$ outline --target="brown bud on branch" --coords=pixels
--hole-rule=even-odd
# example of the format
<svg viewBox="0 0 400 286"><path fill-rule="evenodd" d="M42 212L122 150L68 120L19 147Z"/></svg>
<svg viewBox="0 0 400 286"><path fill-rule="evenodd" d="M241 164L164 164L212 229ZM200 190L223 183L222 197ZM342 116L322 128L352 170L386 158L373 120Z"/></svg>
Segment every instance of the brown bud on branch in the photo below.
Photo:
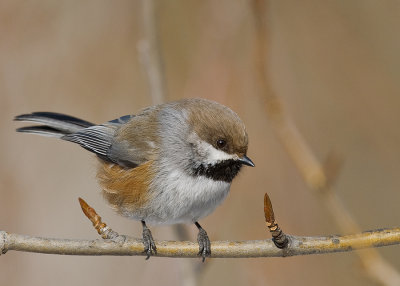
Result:
<svg viewBox="0 0 400 286"><path fill-rule="evenodd" d="M287 247L289 243L289 238L280 228L275 220L275 217L271 201L267 193L265 193L264 200L264 211L266 223L267 226L272 235L274 244L279 248L282 249Z"/></svg>

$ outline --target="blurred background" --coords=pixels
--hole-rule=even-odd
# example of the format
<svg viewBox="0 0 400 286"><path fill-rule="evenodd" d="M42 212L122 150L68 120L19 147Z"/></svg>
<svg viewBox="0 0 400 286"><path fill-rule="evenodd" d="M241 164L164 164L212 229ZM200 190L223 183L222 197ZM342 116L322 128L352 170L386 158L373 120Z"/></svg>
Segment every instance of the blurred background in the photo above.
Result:
<svg viewBox="0 0 400 286"><path fill-rule="evenodd" d="M139 58L138 43L144 38L143 11L141 1L68 1L64 0L18 1L2 0L0 7L0 229L15 233L44 237L98 239L97 233L81 212L77 199L79 195L88 201L113 229L121 233L141 237L140 223L117 216L105 205L95 178L96 160L92 154L73 144L42 137L16 133L15 129L22 125L12 121L15 115L35 111L52 111L65 113L99 123L132 113L152 104L148 76ZM400 1L326 1L310 0L306 1L266 1L266 28L269 83L318 159L323 161L332 150L345 160L335 184L336 192L363 230L399 225L400 171L400 55ZM289 234L313 236L341 233L319 198L312 193L278 139L263 105L264 99L258 87L254 56L256 36L253 12L250 1L215 1L173 0L156 2L156 15L165 81L167 101L190 97L203 97L223 103L237 112L246 124L250 138L249 154L257 168L245 168L234 182L228 199L211 215L200 222L212 240L249 240L270 238L263 218L263 194L269 192L280 226ZM366 275L355 253L304 256L288 258L228 259L208 259L204 265L197 259L151 258L148 262L142 257L79 257L10 252L0 258L0 285L160 285L186 285L192 264L199 270L197 285L252 285L380 285ZM400 271L400 247L394 246L378 249L384 258ZM177 239L172 227L152 227L153 236L160 240ZM197 229L188 225L192 242L196 240Z"/></svg>

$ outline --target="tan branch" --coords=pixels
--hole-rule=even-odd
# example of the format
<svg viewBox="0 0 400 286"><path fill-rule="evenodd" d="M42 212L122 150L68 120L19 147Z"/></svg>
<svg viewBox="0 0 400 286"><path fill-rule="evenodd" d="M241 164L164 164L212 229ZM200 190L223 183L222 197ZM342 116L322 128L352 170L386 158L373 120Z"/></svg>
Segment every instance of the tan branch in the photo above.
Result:
<svg viewBox="0 0 400 286"><path fill-rule="evenodd" d="M271 239L265 240L243 241L218 241L212 242L212 258L237 258L260 257L284 257L300 255L317 254L352 251L353 250L373 247L377 247L400 244L400 228L392 228L365 232L353 235L341 236L313 237L308 237L288 236L289 240L288 248L282 249L277 248ZM0 231L0 250L3 254L10 250L50 254L75 255L91 255L144 256L142 240L128 237L127 236L125 241L120 243L114 242L110 240L84 240L64 239L46 238L27 236ZM157 256L162 257L172 257L193 258L197 257L198 249L198 244L193 242L161 241L156 241L157 249Z"/></svg>
<svg viewBox="0 0 400 286"><path fill-rule="evenodd" d="M400 228L393 228L366 232L353 235L343 236L311 237L302 237L285 235L286 242L284 248L277 248L274 239L247 241L220 241L212 242L212 258L283 257L301 255L351 251L351 250L400 244ZM57 239L34 237L8 233L0 230L0 253L5 253L10 250L41 253L71 255L90 255L147 256L143 251L143 244L141 239L120 235L104 223L94 209L87 204L81 197L79 201L84 213L92 223L94 227L104 240L85 240ZM187 241L182 242L172 241L156 241L157 249L157 256L164 257L181 257L191 258L198 257L198 244ZM273 224L277 226L269 197L265 196L265 203L266 217L268 228Z"/></svg>
<svg viewBox="0 0 400 286"><path fill-rule="evenodd" d="M344 236L306 237L284 235L286 241L283 248L276 247L276 235L273 239L261 240L237 241L216 241L211 243L213 258L235 258L258 257L285 257L298 255L317 254L348 251L365 248L376 247L400 244L400 228L395 228L369 231L357 234ZM10 250L52 254L77 255L137 255L147 256L143 251L143 244L141 239L120 235L104 223L94 209L87 204L83 199L78 198L83 212L104 240L85 240L33 237L0 231L0 253L5 253ZM180 257L193 258L198 256L198 244L187 241L180 242L176 241L156 241L157 249L157 256L164 257ZM271 202L266 194L265 201L265 215L268 228L272 233L271 225L277 226Z"/></svg>

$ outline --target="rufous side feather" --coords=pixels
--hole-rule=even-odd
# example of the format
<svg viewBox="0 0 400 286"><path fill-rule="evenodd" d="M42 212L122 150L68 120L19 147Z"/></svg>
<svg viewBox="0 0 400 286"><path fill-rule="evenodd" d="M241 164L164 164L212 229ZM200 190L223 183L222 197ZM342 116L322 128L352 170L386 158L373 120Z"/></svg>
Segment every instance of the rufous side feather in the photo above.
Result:
<svg viewBox="0 0 400 286"><path fill-rule="evenodd" d="M134 168L127 169L115 164L102 162L97 174L98 179L103 191L103 196L116 211L123 215L130 212L140 213L140 210L146 205L150 198L149 186L154 176L152 165L153 161L147 161L146 163Z"/></svg>

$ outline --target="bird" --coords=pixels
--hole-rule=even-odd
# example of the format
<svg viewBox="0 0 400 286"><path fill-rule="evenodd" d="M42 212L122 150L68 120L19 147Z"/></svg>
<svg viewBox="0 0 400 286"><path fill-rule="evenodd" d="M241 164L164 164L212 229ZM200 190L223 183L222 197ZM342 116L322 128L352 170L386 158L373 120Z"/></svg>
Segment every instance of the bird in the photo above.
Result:
<svg viewBox="0 0 400 286"><path fill-rule="evenodd" d="M247 156L248 136L245 125L238 115L228 107L214 101L200 98L188 98L151 106L143 109L135 115L126 115L98 125L69 115L51 112L34 112L16 116L13 120L31 122L37 125L20 127L15 131L57 138L74 143L97 155L99 163L97 175L104 199L118 214L141 222L144 251L148 258L157 253L157 248L150 230L147 225L164 225L182 223L194 223L198 230L197 240L199 247L199 255L204 262L205 258L211 256L211 244L207 233L201 226L198 221L212 213L227 197L233 179L237 176L243 165L254 167L252 160Z"/></svg>

